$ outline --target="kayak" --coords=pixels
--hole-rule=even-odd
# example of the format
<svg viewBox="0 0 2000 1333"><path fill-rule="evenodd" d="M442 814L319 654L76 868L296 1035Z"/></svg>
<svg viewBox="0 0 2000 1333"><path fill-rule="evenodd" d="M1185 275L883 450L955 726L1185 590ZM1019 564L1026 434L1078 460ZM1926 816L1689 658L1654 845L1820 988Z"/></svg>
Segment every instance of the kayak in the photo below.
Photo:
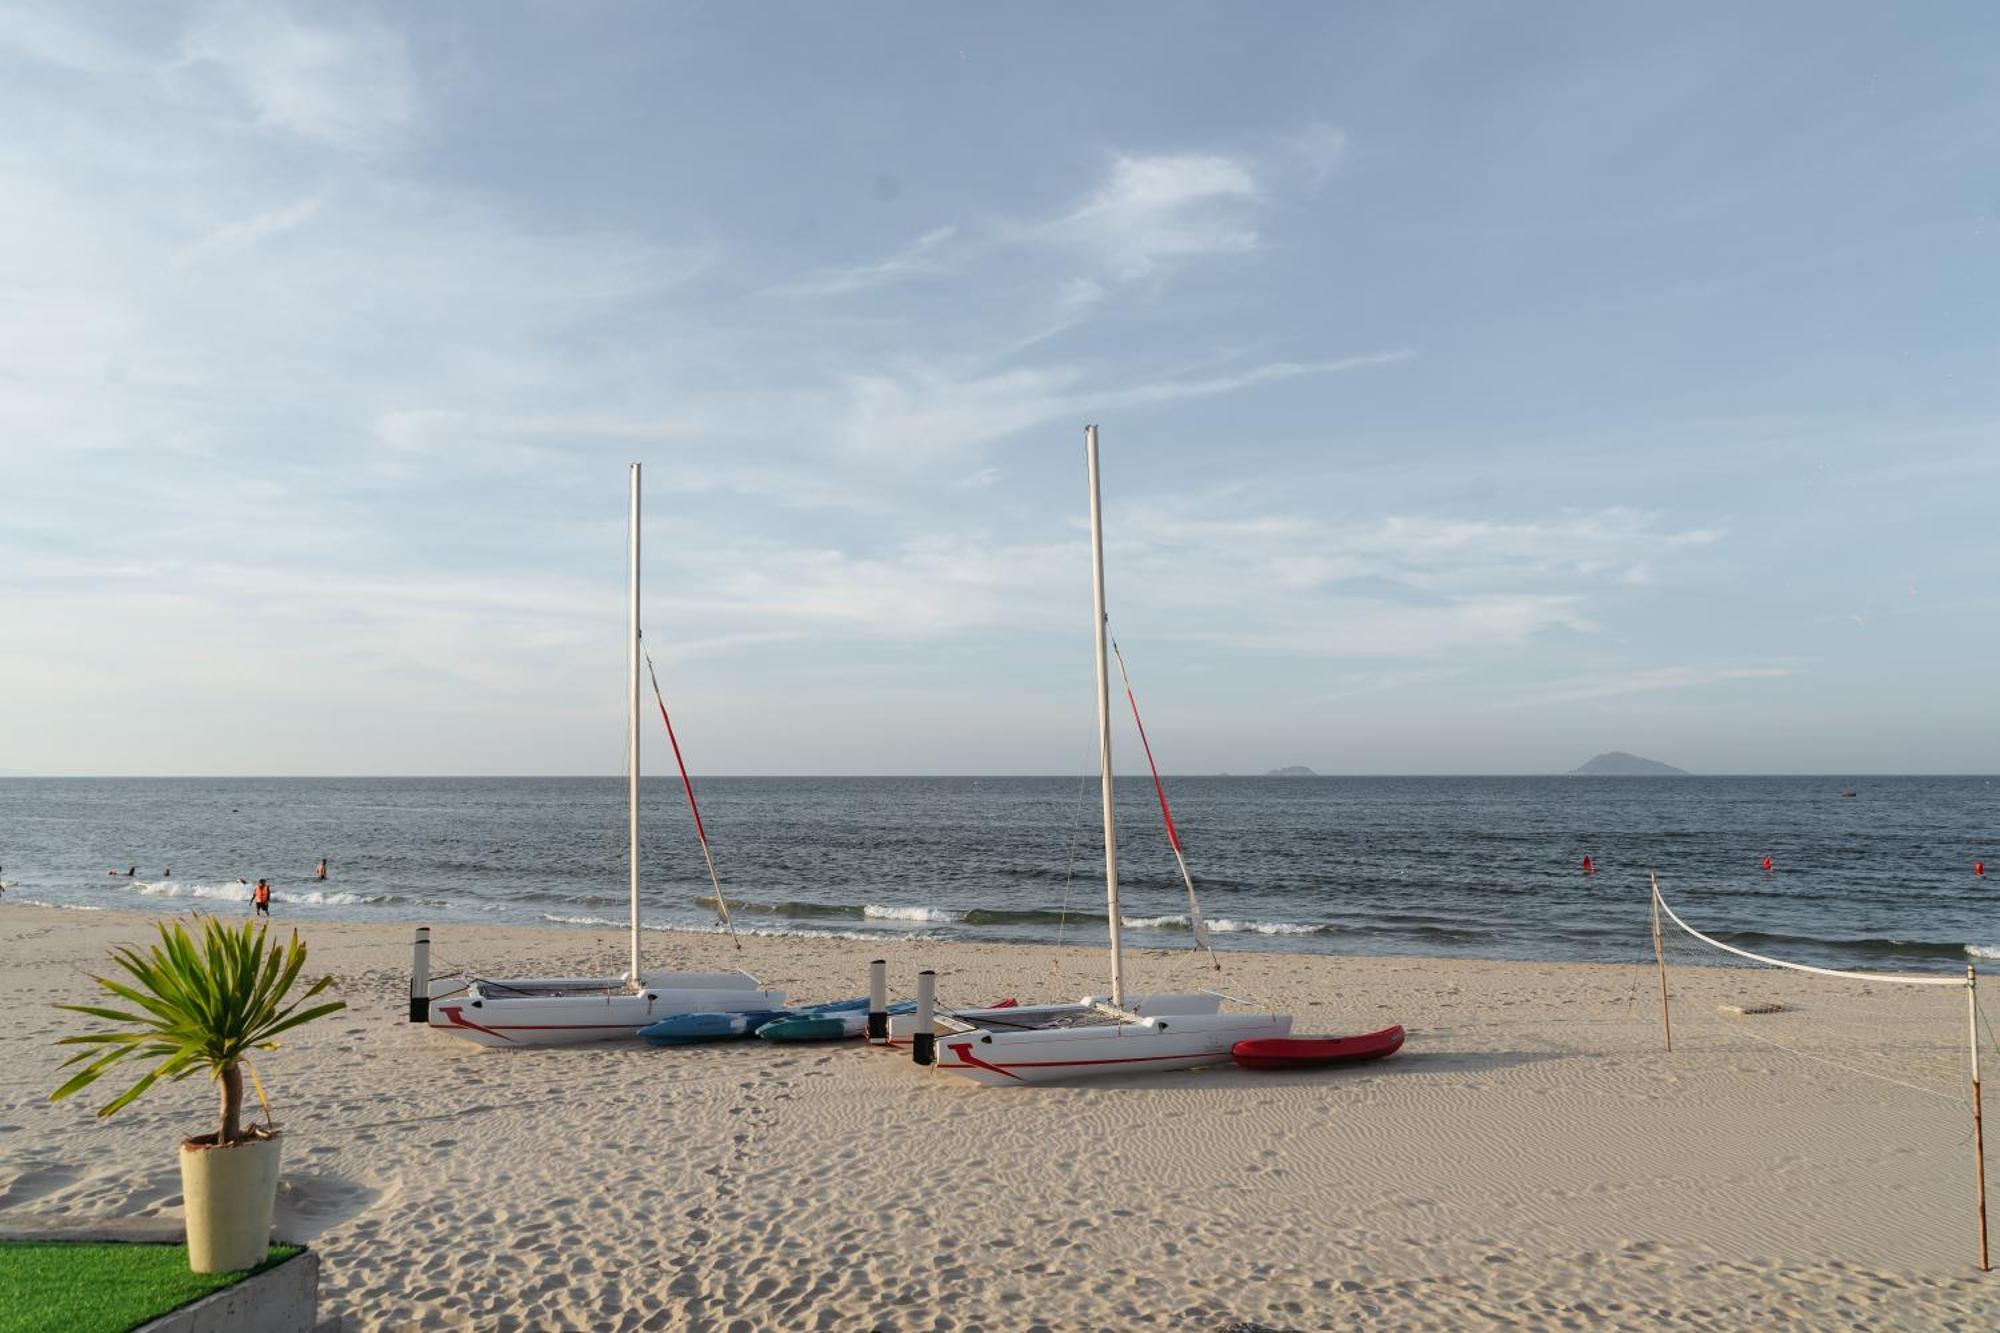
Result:
<svg viewBox="0 0 2000 1333"><path fill-rule="evenodd" d="M1237 1064L1245 1068L1264 1070L1306 1069L1381 1059L1394 1053L1405 1043L1405 1030L1399 1025L1368 1034L1346 1037L1285 1037L1252 1039L1235 1043L1231 1052Z"/></svg>
<svg viewBox="0 0 2000 1333"><path fill-rule="evenodd" d="M764 1040L783 1043L825 1041L861 1036L866 1030L865 1000L863 1009L820 1010L779 1016L755 1029L755 1035ZM889 1014L904 1014L914 1012L914 1003L902 1002L888 1006Z"/></svg>
<svg viewBox="0 0 2000 1333"><path fill-rule="evenodd" d="M866 1012L866 996L809 1006L757 1011L696 1012L672 1015L640 1030L639 1035L653 1045L676 1046L749 1037L764 1025L783 1019Z"/></svg>
<svg viewBox="0 0 2000 1333"><path fill-rule="evenodd" d="M793 1011L787 1010L764 1010L743 1012L698 1012L672 1015L641 1029L638 1035L655 1046L676 1046L746 1037L759 1027Z"/></svg>

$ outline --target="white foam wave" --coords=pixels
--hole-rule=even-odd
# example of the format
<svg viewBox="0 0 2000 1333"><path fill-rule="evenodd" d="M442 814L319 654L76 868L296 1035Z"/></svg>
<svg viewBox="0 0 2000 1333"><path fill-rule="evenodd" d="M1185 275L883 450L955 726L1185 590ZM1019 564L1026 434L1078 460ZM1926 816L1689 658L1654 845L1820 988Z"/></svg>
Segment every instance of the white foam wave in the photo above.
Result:
<svg viewBox="0 0 2000 1333"><path fill-rule="evenodd" d="M627 927L629 923L616 922L601 917L543 913L540 919L555 924L615 928Z"/></svg>
<svg viewBox="0 0 2000 1333"><path fill-rule="evenodd" d="M866 932L783 926L739 926L735 934L756 937L831 939L866 942L887 938L883 932ZM549 923L624 930L630 924L600 917L550 913L543 913L540 918ZM642 931L669 933L720 934L727 930L719 923L680 926L642 923ZM920 939L933 937L928 932L914 932L909 935L895 937Z"/></svg>
<svg viewBox="0 0 2000 1333"><path fill-rule="evenodd" d="M921 939L936 938L932 932L917 931L904 935L888 935L883 932L869 932L774 926L737 926L735 934L748 936L782 938L832 939L861 942L878 942L885 938ZM718 923L710 926L659 929L685 929L691 933L722 934L726 928Z"/></svg>
<svg viewBox="0 0 2000 1333"><path fill-rule="evenodd" d="M95 905L51 902L46 900L29 898L15 899L20 905L79 911L99 912L107 909L101 906Z"/></svg>
<svg viewBox="0 0 2000 1333"><path fill-rule="evenodd" d="M1332 927L1320 924L1245 921L1223 918L1206 919L1207 928L1213 933L1253 933L1269 935L1307 935L1331 932ZM1152 930L1187 930L1191 928L1189 918L1184 914L1142 918L1122 917L1123 925L1129 929Z"/></svg>
<svg viewBox="0 0 2000 1333"><path fill-rule="evenodd" d="M141 895L160 897L181 897L246 903L252 901L253 885L232 883L217 885L168 881L152 882L137 881L133 886ZM298 892L273 889L273 901L310 906L341 906L362 905L387 901L386 896L317 890Z"/></svg>
<svg viewBox="0 0 2000 1333"><path fill-rule="evenodd" d="M1332 927L1317 924L1282 922L1237 922L1225 919L1220 919L1209 923L1213 930L1224 933L1237 932L1246 932L1270 935L1309 935L1329 932Z"/></svg>
<svg viewBox="0 0 2000 1333"><path fill-rule="evenodd" d="M2000 946L1985 946L1973 944L1965 944L1964 949L1967 955L1978 958L2000 959Z"/></svg>
<svg viewBox="0 0 2000 1333"><path fill-rule="evenodd" d="M921 906L912 907L867 905L862 912L865 918L943 923L955 922L962 919L962 913L940 908Z"/></svg>

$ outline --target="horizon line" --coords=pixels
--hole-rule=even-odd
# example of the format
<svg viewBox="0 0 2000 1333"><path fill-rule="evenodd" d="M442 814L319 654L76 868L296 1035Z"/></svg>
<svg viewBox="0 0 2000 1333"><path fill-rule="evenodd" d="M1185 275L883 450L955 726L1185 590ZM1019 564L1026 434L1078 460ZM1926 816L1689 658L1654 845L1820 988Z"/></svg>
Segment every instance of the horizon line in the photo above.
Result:
<svg viewBox="0 0 2000 1333"><path fill-rule="evenodd" d="M1615 781L1684 778L1838 778L1854 780L1925 778L2000 778L2000 772L1950 771L1895 771L1865 772L1856 770L1679 772L1663 774L1592 774L1569 770L1490 772L1242 772L1208 770L1162 773L1165 779L1207 778L1303 780L1324 779L1448 779L1573 777ZM38 773L16 771L0 773L0 781L402 781L470 780L625 781L625 774L580 773ZM1074 772L717 773L701 774L703 780L951 780L1089 778L1097 774L1085 770ZM641 774L641 781L679 782L677 774ZM1143 780L1148 775L1134 772L1113 775Z"/></svg>

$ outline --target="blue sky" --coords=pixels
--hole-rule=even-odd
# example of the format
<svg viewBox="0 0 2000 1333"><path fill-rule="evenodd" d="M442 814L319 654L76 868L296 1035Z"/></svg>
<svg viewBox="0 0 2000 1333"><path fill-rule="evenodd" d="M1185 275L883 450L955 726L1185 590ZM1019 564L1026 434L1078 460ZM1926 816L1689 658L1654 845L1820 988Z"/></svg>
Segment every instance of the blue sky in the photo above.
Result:
<svg viewBox="0 0 2000 1333"><path fill-rule="evenodd" d="M1997 766L2000 203L1993 14L1987 7L1482 5L710 6L458 3L419 6L9 5L0 27L0 769L45 773L611 773L622 763L623 464L647 464L647 623L692 761L712 773L1078 772L1094 754L1081 426L1103 426L1111 611L1170 771L1540 772L1622 747L1705 772L1993 772Z"/></svg>

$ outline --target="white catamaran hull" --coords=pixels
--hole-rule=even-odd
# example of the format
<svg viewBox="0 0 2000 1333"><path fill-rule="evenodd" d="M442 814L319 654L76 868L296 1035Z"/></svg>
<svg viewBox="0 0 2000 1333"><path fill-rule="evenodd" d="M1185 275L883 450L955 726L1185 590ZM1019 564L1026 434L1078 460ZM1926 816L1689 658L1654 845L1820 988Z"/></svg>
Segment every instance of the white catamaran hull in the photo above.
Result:
<svg viewBox="0 0 2000 1333"><path fill-rule="evenodd" d="M1051 1024L1095 1013L1110 1002L1109 996L1087 996L1076 1002L1029 1006L1012 1005L1000 1007L939 1011L944 1022L992 1030L1039 1029ZM1126 998L1125 1011L1141 1016L1217 1014L1222 998L1213 992L1170 993ZM887 1044L893 1047L908 1047L919 1020L915 1014L896 1014L889 1017Z"/></svg>
<svg viewBox="0 0 2000 1333"><path fill-rule="evenodd" d="M937 1038L936 1065L992 1086L1013 1086L1086 1077L1191 1068L1230 1060L1236 1041L1289 1035L1291 1017L1271 1014L1211 1013L1161 1016L1091 1026L1020 1031L976 1029L968 1032L940 1033Z"/></svg>
<svg viewBox="0 0 2000 1333"><path fill-rule="evenodd" d="M501 994L477 982L461 987L434 987L427 1020L432 1027L482 1045L500 1047L548 1046L635 1037L639 1030L663 1018L682 1013L759 1011L784 1008L784 994L757 988L756 980L743 973L655 974L646 978L646 988L637 992L608 989L618 984L616 978L589 994L590 979L548 979L519 983L501 983L509 993ZM564 981L579 992L566 995L556 988ZM511 993L529 987L541 993Z"/></svg>

